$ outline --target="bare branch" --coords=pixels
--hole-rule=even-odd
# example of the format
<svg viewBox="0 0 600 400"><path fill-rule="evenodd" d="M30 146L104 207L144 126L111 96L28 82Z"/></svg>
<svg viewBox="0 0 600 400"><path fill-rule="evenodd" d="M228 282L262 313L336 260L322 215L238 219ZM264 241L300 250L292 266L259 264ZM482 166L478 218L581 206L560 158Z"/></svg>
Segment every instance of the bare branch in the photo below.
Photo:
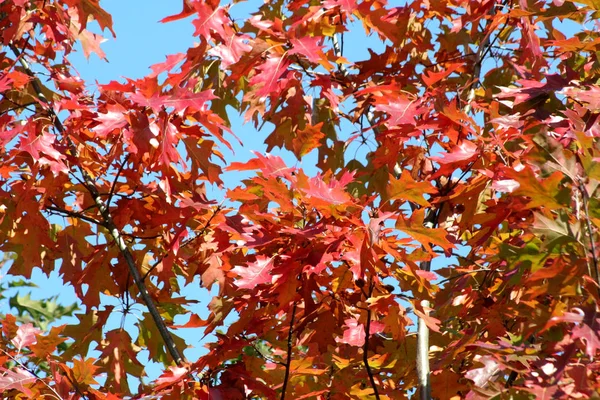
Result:
<svg viewBox="0 0 600 400"><path fill-rule="evenodd" d="M66 216L83 220L99 226L105 226L102 222L95 219L87 216L81 213L52 206L46 206L44 210L52 214L55 213L59 213L63 216Z"/></svg>

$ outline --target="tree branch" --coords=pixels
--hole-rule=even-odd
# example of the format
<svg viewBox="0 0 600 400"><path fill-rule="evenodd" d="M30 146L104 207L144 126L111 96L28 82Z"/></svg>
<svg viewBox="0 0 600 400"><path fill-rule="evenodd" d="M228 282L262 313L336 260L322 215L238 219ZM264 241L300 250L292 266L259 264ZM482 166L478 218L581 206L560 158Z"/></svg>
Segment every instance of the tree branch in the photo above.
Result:
<svg viewBox="0 0 600 400"><path fill-rule="evenodd" d="M193 237L186 241L181 244L180 248L187 246L197 239L198 237L202 237L210 225L215 216L219 213L222 208L222 204L220 204L213 212L211 216L207 221L203 227L200 232ZM145 281L150 274L164 259L167 255L163 255L151 266L145 274L142 279Z"/></svg>
<svg viewBox="0 0 600 400"><path fill-rule="evenodd" d="M584 216L589 244L590 249L589 249L592 261L593 267L593 272L596 283L600 285L600 273L597 256L596 255L596 245L594 237L594 234L590 219L588 205L589 199L589 195L583 183L584 182L579 182L579 189L582 195ZM600 294L600 288L599 291Z"/></svg>
<svg viewBox="0 0 600 400"><path fill-rule="evenodd" d="M95 219L87 216L78 212L76 212L52 206L45 206L45 210L51 213L55 212L63 214L62 216L68 216L73 218L77 218L91 223L100 226L105 226L102 222Z"/></svg>
<svg viewBox="0 0 600 400"><path fill-rule="evenodd" d="M106 204L110 207L111 202L114 194L117 182L130 156L130 154L126 154L125 158L119 167L119 168L115 176L115 178L112 184Z"/></svg>
<svg viewBox="0 0 600 400"><path fill-rule="evenodd" d="M289 325L289 329L287 341L287 356L285 364L285 373L284 378L280 400L284 400L285 399L287 387L289 379L290 371L291 367L293 344L293 329L296 311L297 307L297 303L294 301Z"/></svg>
<svg viewBox="0 0 600 400"><path fill-rule="evenodd" d="M105 227L110 233L118 247L128 267L130 273L139 291L141 298L146 305L154 321L168 351L178 366L183 367L187 362L176 346L174 340L151 297L141 276L133 256L114 222L107 206L102 200L94 181L84 168L77 164L76 167L82 176L84 185L87 190L100 211L103 221L101 225ZM38 79L33 72L29 65L15 45L11 43L9 46L19 61L21 65L27 74L32 77L32 85L40 101L49 106L47 111L57 130L63 134L67 141L72 155L76 158L78 157L78 151L75 145L71 140L64 126L51 106L51 102L43 94L42 87Z"/></svg>
<svg viewBox="0 0 600 400"><path fill-rule="evenodd" d="M368 375L371 386L374 392L375 399L380 400L380 398L374 376L368 361L369 344L370 332L371 320L372 312L370 308L367 308L367 320L365 328L365 341L363 347L363 362ZM371 279L369 291L368 301L372 294L374 286L373 279Z"/></svg>
<svg viewBox="0 0 600 400"><path fill-rule="evenodd" d="M14 362L21 368L33 376L37 380L41 382L53 393L52 396L59 400L63 400L57 391L52 387L33 370L29 368L21 362L6 351L0 348L0 351Z"/></svg>

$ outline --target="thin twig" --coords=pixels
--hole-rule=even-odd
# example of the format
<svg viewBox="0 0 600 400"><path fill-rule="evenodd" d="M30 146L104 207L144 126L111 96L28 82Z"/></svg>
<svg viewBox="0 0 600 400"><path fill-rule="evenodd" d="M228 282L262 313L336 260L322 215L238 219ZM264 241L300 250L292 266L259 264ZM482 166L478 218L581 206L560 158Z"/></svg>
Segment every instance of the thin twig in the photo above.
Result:
<svg viewBox="0 0 600 400"><path fill-rule="evenodd" d="M113 196L115 192L117 182L130 156L130 154L127 154L124 159L119 168L116 174L110 190L108 199L106 203L109 208L111 203Z"/></svg>
<svg viewBox="0 0 600 400"><path fill-rule="evenodd" d="M588 238L589 238L590 254L592 259L594 277L595 281L600 285L600 273L598 264L598 260L596 254L596 247L593 230L590 219L588 207L589 195L583 183L579 181L579 189L582 195L584 216Z"/></svg>
<svg viewBox="0 0 600 400"><path fill-rule="evenodd" d="M259 356L259 357L268 362L284 366L286 365L284 362L276 360L262 353L262 352L255 344L256 339L251 339L247 337L242 333L241 336L244 340L248 341L250 345L256 352Z"/></svg>
<svg viewBox="0 0 600 400"><path fill-rule="evenodd" d="M368 375L371 386L374 392L374 396L376 400L380 400L380 398L374 376L368 361L369 343L372 312L369 307L367 310L367 319L365 327L365 341L363 347L363 362ZM371 296L374 288L374 283L372 279L371 280L369 292L369 296L367 299L367 303Z"/></svg>
<svg viewBox="0 0 600 400"><path fill-rule="evenodd" d="M287 356L285 364L285 373L284 378L280 400L285 400L286 393L291 367L292 356L293 344L293 329L296 311L297 307L297 303L294 301L289 325L289 329L287 343Z"/></svg>
<svg viewBox="0 0 600 400"><path fill-rule="evenodd" d="M36 103L38 102L33 102L22 105L17 103L13 101L5 95L3 95L3 98L8 101L14 105L14 107L9 108L0 113L0 116L8 113L12 111L18 110L22 108L23 108L33 113L35 113L35 109L33 110L29 108L29 106L38 104Z"/></svg>
<svg viewBox="0 0 600 400"><path fill-rule="evenodd" d="M59 213L64 215L61 216L68 216L73 218L77 218L91 223L97 225L101 226L105 226L102 222L90 217L80 213L52 206L45 206L45 210L49 212L54 212Z"/></svg>
<svg viewBox="0 0 600 400"><path fill-rule="evenodd" d="M438 286L443 284L449 281L471 274L481 272L483 272L492 271L486 268L481 268L483 269L478 269L470 271L467 271L445 279L438 282L437 284Z"/></svg>
<svg viewBox="0 0 600 400"><path fill-rule="evenodd" d="M147 240L160 238L164 235L160 234L153 235L147 236L143 236L132 234L127 233L123 233L121 234L125 237L128 237L134 239L143 240Z"/></svg>
<svg viewBox="0 0 600 400"><path fill-rule="evenodd" d="M65 374L66 379L69 381L79 396L80 396L85 400L89 399L83 394L83 393L79 387L79 386L76 380L72 379L71 378L68 374Z"/></svg>
<svg viewBox="0 0 600 400"><path fill-rule="evenodd" d="M184 247L189 245L198 238L203 236L210 225L210 224L214 218L222 208L222 204L220 204L214 211L210 218L207 221L199 233L189 240L185 241L181 244L180 249ZM143 277L142 280L145 281L152 271L163 261L166 256L166 254L158 259L148 270Z"/></svg>
<svg viewBox="0 0 600 400"><path fill-rule="evenodd" d="M49 385L45 380L40 377L37 373L26 366L16 358L14 357L6 351L0 348L0 350L3 353L23 369L32 375L37 380L41 382L53 393L53 397L57 398L59 400L63 400L63 399L56 390Z"/></svg>

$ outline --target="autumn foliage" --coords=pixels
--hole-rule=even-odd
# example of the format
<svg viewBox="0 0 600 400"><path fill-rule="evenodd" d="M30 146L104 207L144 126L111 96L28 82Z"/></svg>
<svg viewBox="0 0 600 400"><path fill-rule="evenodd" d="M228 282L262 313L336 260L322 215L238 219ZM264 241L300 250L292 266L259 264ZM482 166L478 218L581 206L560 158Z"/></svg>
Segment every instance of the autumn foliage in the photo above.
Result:
<svg viewBox="0 0 600 400"><path fill-rule="evenodd" d="M197 43L185 53L169 55L143 79L94 83L81 81L68 59L78 42L86 55L105 57L97 29L114 36L111 16L94 0L0 0L0 247L12 277L28 280L36 267L48 274L57 269L65 284L73 287L80 301L76 324L61 325L58 317L74 310L36 315L29 324L14 310L1 315L0 388L6 398L111 399L127 398L280 399L522 398L597 398L600 394L599 238L600 218L600 30L598 1L472 0L413 0L397 5L385 0L265 1L243 21L230 17L230 5L213 0L184 0L181 13L161 22L190 18ZM268 150L246 162L237 161L231 143L248 141L229 120L234 114L267 135ZM367 59L352 59L345 36L358 31L375 46ZM191 328L208 343L202 356L187 360L183 352L188 344L177 334ZM246 178L220 198L210 198L207 186L223 186L223 173L242 172ZM206 311L180 293L189 284L212 298ZM155 381L145 380L141 351L165 370ZM116 312L135 324L133 331L107 322ZM121 309L102 303L105 296L121 299ZM317 168L300 168L310 156ZM298 164L285 159L275 153L295 155Z"/></svg>

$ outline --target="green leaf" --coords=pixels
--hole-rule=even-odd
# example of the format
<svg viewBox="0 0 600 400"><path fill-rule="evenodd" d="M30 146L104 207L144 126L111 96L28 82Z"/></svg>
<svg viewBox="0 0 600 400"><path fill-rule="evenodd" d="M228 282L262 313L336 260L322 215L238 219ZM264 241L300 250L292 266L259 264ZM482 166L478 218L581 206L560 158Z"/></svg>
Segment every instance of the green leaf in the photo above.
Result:
<svg viewBox="0 0 600 400"><path fill-rule="evenodd" d="M31 293L23 295L17 294L9 299L9 306L17 310L19 317L25 318L24 321L29 321L26 317L26 315L30 316L32 322L43 330L46 330L49 324L66 316L72 316L74 312L79 309L76 302L66 307L62 305L58 302L58 295L47 299L37 300L31 298Z"/></svg>
<svg viewBox="0 0 600 400"><path fill-rule="evenodd" d="M533 231L541 235L545 236L546 240L543 245L550 249L571 242L579 242L579 224L572 225L569 223L567 213L560 211L555 219L548 218L540 213L534 213L535 217L535 221L533 227Z"/></svg>

